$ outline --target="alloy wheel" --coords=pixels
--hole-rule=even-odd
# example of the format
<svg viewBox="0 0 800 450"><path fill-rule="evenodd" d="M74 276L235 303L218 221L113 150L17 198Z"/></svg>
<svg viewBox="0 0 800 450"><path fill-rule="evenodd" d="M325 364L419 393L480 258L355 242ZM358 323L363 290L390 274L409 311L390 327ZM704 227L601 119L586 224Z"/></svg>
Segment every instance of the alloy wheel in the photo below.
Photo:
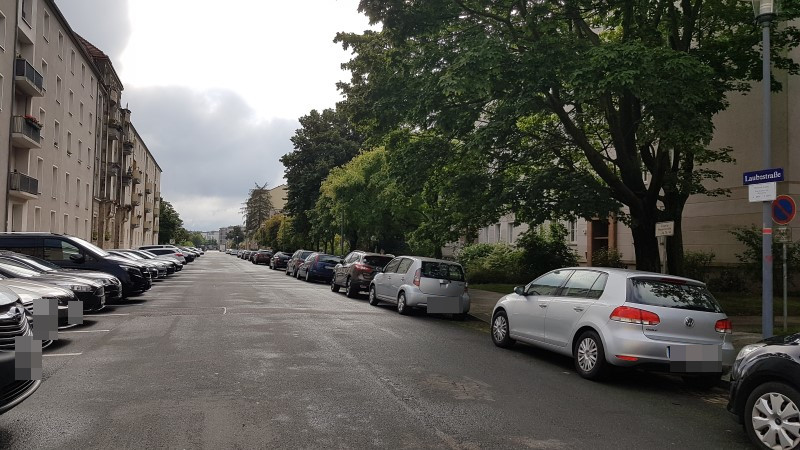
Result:
<svg viewBox="0 0 800 450"><path fill-rule="evenodd" d="M581 341L577 351L579 367L585 372L590 372L596 365L598 357L598 350L596 342L591 338L587 337Z"/></svg>
<svg viewBox="0 0 800 450"><path fill-rule="evenodd" d="M507 335L507 331L508 323L505 317L499 314L495 319L492 328L492 332L496 342L502 342Z"/></svg>
<svg viewBox="0 0 800 450"><path fill-rule="evenodd" d="M800 411L797 404L783 394L776 392L766 392L756 400L751 412L751 420L756 437L768 448L789 450L796 448L800 443Z"/></svg>

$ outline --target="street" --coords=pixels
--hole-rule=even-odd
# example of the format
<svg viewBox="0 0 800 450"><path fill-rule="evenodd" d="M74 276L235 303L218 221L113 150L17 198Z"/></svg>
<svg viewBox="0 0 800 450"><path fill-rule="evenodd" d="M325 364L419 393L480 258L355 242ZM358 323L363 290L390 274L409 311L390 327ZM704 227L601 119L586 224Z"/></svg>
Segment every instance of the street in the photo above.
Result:
<svg viewBox="0 0 800 450"><path fill-rule="evenodd" d="M331 292L325 283L306 283L220 252L208 252L181 272L126 303L87 317L84 325L60 333L61 340L43 352L44 380L41 388L23 404L0 417L0 446L7 448L464 448L727 448L750 448L744 433L725 410L727 393L719 389L709 392L688 390L678 378L637 372L626 373L607 383L585 381L574 372L571 360L519 344L509 351L492 345L487 326L475 319L460 323L447 317L398 315L393 305L369 306L365 296L356 300Z"/></svg>

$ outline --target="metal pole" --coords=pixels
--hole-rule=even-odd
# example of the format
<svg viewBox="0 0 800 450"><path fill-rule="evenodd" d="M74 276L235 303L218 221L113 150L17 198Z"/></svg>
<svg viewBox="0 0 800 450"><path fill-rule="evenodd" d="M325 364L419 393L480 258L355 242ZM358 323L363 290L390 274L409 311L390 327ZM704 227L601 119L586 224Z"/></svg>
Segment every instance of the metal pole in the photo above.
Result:
<svg viewBox="0 0 800 450"><path fill-rule="evenodd" d="M344 256L343 246L344 242L344 215L343 210L341 214L340 233L340 253L343 258Z"/></svg>
<svg viewBox="0 0 800 450"><path fill-rule="evenodd" d="M787 250L787 244L784 242L782 246L782 262L783 264L782 268L783 276L783 329L784 333L787 332L787 318L788 314L787 307Z"/></svg>
<svg viewBox="0 0 800 450"><path fill-rule="evenodd" d="M762 219L763 247L762 254L763 258L762 271L762 334L764 338L773 336L773 277L772 233L771 202L762 202ZM768 170L771 166L771 81L770 58L770 33L771 15L764 15L759 18L762 26L763 54L762 80L763 88L763 123L762 127L763 141L763 167Z"/></svg>

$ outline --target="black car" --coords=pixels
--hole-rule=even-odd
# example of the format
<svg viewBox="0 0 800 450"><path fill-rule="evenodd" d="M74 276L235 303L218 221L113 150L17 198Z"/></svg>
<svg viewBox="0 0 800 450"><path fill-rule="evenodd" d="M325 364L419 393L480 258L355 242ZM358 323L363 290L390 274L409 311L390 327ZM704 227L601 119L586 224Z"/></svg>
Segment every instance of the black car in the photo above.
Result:
<svg viewBox="0 0 800 450"><path fill-rule="evenodd" d="M182 265L176 258L171 256L159 257L154 254L144 250L126 250L124 251L130 254L137 255L146 260L158 262L162 262L166 263L167 274L170 275L182 269Z"/></svg>
<svg viewBox="0 0 800 450"><path fill-rule="evenodd" d="M106 301L118 300L122 298L122 291L121 282L114 276L104 272L70 269L66 269L51 263L45 260L28 255L8 251L4 250L0 250L0 257L10 259L20 265L37 271L55 274L70 275L77 276L81 278L98 281L104 285L106 297Z"/></svg>
<svg viewBox="0 0 800 450"><path fill-rule="evenodd" d="M32 332L25 310L19 298L13 291L0 287L0 414L5 413L20 404L40 387L42 380L18 380L15 365L15 338L19 336L31 336Z"/></svg>
<svg viewBox="0 0 800 450"><path fill-rule="evenodd" d="M101 282L78 277L77 275L67 275L55 273L39 271L25 267L11 259L0 256L0 276L6 279L11 278L19 278L37 282L51 284L72 291L78 299L83 301L83 311L98 311L104 308L106 300L105 289Z"/></svg>
<svg viewBox="0 0 800 450"><path fill-rule="evenodd" d="M66 235L50 233L32 233L6 232L0 234L0 248L41 258L64 268L105 272L115 276L122 283L123 297L148 290L152 285L150 272L145 266L134 261L114 256L102 249L82 239Z"/></svg>
<svg viewBox="0 0 800 450"><path fill-rule="evenodd" d="M270 260L270 268L273 270L277 270L282 268L286 268L288 260L290 259L291 255L284 252L276 252Z"/></svg>
<svg viewBox="0 0 800 450"><path fill-rule="evenodd" d="M749 439L760 448L795 450L800 449L800 333L785 337L773 337L756 344L745 346L740 352L732 368L731 377L730 399L727 408L743 424Z"/></svg>

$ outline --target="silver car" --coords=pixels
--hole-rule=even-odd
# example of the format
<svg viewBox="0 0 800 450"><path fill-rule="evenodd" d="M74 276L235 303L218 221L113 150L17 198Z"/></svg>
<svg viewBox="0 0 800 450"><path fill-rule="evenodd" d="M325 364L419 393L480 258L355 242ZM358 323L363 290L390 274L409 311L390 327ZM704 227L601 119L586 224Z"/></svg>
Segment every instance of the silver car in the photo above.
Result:
<svg viewBox="0 0 800 450"><path fill-rule="evenodd" d="M395 257L373 279L369 287L369 303L375 307L382 301L396 303L398 312L403 315L410 314L414 308L425 308L428 313L456 314L459 319L465 319L470 307L470 303L464 271L461 265L450 261L412 256Z"/></svg>
<svg viewBox="0 0 800 450"><path fill-rule="evenodd" d="M611 366L631 367L636 366L665 370L683 375L685 381L698 387L709 387L718 382L724 366L731 366L736 355L731 338L732 329L730 321L702 282L685 278L631 270L575 267L551 271L500 299L493 310L491 336L496 346L509 347L517 340L573 357L578 374L587 379L601 379Z"/></svg>

